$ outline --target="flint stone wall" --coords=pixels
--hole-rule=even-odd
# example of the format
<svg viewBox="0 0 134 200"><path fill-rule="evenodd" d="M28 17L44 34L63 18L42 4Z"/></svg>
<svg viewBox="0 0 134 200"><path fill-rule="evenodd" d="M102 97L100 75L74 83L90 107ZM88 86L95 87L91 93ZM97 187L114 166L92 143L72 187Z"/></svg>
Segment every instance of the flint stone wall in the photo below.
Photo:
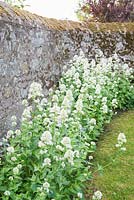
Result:
<svg viewBox="0 0 134 200"><path fill-rule="evenodd" d="M62 71L63 67L74 55L79 53L80 49L89 57L93 57L98 49L102 50L106 56L110 56L116 52L124 61L132 65L134 64L134 23L119 24L119 23L104 24L98 23L88 23L90 24L63 20L49 19L41 17L19 9L13 8L2 2L0 2L0 135L6 132L9 127L10 129L10 119L12 115L16 115L20 118L22 111L22 107L21 103L22 99L26 98L29 86L34 81L42 82L45 96L46 95L47 97L49 88L53 86L58 81Z"/></svg>

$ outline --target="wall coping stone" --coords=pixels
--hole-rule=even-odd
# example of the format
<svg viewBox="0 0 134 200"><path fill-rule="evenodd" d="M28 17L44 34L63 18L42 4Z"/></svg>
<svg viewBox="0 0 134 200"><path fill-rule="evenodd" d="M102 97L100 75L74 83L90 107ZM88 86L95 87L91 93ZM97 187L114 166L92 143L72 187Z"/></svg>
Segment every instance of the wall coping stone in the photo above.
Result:
<svg viewBox="0 0 134 200"><path fill-rule="evenodd" d="M117 23L119 22L112 23L86 22L79 22L68 20L58 20L56 19L43 17L35 14L33 14L25 10L19 9L15 7L12 7L4 2L1 2L0 0L0 21L4 21L16 24L23 26L40 27L44 26L49 29L52 29L60 31L67 30L71 30L75 29L82 30L88 30L91 32L134 32L134 23Z"/></svg>

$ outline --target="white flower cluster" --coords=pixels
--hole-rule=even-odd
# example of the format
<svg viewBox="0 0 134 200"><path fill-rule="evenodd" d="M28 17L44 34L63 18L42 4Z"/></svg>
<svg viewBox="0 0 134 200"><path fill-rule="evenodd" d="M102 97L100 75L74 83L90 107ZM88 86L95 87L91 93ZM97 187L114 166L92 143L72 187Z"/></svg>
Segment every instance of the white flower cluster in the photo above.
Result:
<svg viewBox="0 0 134 200"><path fill-rule="evenodd" d="M112 102L112 104L113 108L117 108L118 104L117 99L113 99Z"/></svg>
<svg viewBox="0 0 134 200"><path fill-rule="evenodd" d="M90 124L95 126L96 124L96 120L97 119L93 118L90 120Z"/></svg>
<svg viewBox="0 0 134 200"><path fill-rule="evenodd" d="M78 193L77 194L78 198L82 199L83 198L83 194L80 192Z"/></svg>
<svg viewBox="0 0 134 200"><path fill-rule="evenodd" d="M22 104L22 105L27 107L28 106L28 102L27 99L23 99Z"/></svg>
<svg viewBox="0 0 134 200"><path fill-rule="evenodd" d="M48 182L44 182L46 183L43 183L43 187L45 191L46 190L48 193L49 191L50 184Z"/></svg>
<svg viewBox="0 0 134 200"><path fill-rule="evenodd" d="M13 137L14 132L11 130L10 129L7 133L6 138L9 139L12 135Z"/></svg>
<svg viewBox="0 0 134 200"><path fill-rule="evenodd" d="M75 152L70 149L69 149L65 152L64 157L64 158L68 160L68 162L72 165L74 165L74 156L75 154L73 153Z"/></svg>
<svg viewBox="0 0 134 200"><path fill-rule="evenodd" d="M14 151L14 147L10 146L8 147L7 148L7 153L9 154L13 154L15 150Z"/></svg>
<svg viewBox="0 0 134 200"><path fill-rule="evenodd" d="M6 196L10 196L10 190L9 192L8 190L4 192L5 197Z"/></svg>
<svg viewBox="0 0 134 200"><path fill-rule="evenodd" d="M43 166L51 166L51 159L49 158L45 158L43 164Z"/></svg>
<svg viewBox="0 0 134 200"><path fill-rule="evenodd" d="M96 86L96 89L95 94L99 95L101 92L101 87L98 83Z"/></svg>
<svg viewBox="0 0 134 200"><path fill-rule="evenodd" d="M75 108L76 106L76 110L78 113L82 113L83 106L83 102L81 98L78 98L77 103L76 101L76 105Z"/></svg>
<svg viewBox="0 0 134 200"><path fill-rule="evenodd" d="M74 99L73 98L72 90L71 89L66 91L66 95L64 97L63 101L61 105L60 111L58 116L57 119L58 124L60 125L68 119L68 116L71 111L71 109L72 103Z"/></svg>
<svg viewBox="0 0 134 200"><path fill-rule="evenodd" d="M20 171L20 170L22 167L21 163L20 165L19 163L17 166L13 168L13 173L14 175L18 175Z"/></svg>
<svg viewBox="0 0 134 200"><path fill-rule="evenodd" d="M126 151L126 147L123 146L127 141L126 137L124 133L119 133L117 140L117 142L116 147L121 149L122 151Z"/></svg>
<svg viewBox="0 0 134 200"><path fill-rule="evenodd" d="M25 121L29 121L31 118L32 107L30 106L29 106L25 108L22 114L22 122Z"/></svg>
<svg viewBox="0 0 134 200"><path fill-rule="evenodd" d="M12 127L16 127L17 123L17 117L15 115L11 117L11 121Z"/></svg>
<svg viewBox="0 0 134 200"><path fill-rule="evenodd" d="M71 143L71 139L68 137L64 137L61 142L61 144L62 144L67 148L72 148Z"/></svg>
<svg viewBox="0 0 134 200"><path fill-rule="evenodd" d="M45 146L46 145L53 145L52 139L52 135L49 131L45 131L41 136L39 141L38 144L38 145L40 148Z"/></svg>
<svg viewBox="0 0 134 200"><path fill-rule="evenodd" d="M39 191L42 192L44 191L48 193L49 191L50 185L47 181L43 183L42 187L39 188Z"/></svg>
<svg viewBox="0 0 134 200"><path fill-rule="evenodd" d="M94 191L94 194L92 198L94 200L101 200L103 195L102 194L100 191L96 191L95 193Z"/></svg>
<svg viewBox="0 0 134 200"><path fill-rule="evenodd" d="M41 84L36 82L33 82L30 87L28 97L28 99L36 99L38 97L43 97L42 88Z"/></svg>

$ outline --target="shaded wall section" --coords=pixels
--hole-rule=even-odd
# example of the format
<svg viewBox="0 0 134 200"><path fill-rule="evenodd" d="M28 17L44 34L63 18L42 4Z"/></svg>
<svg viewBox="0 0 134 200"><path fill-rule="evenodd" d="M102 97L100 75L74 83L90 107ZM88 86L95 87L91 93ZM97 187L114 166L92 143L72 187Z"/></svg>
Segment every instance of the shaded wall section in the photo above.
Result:
<svg viewBox="0 0 134 200"><path fill-rule="evenodd" d="M49 88L59 80L63 67L74 55L79 53L80 49L90 58L94 57L95 54L100 48L106 56L110 56L116 52L124 61L132 65L134 64L134 23L127 23L123 24L115 23L108 24L94 23L82 23L63 20L49 19L32 14L28 12L13 8L2 2L0 2L0 135L10 128L10 117L13 115L21 116L22 111L21 100L27 97L28 88L33 81L43 82L44 93L47 97Z"/></svg>

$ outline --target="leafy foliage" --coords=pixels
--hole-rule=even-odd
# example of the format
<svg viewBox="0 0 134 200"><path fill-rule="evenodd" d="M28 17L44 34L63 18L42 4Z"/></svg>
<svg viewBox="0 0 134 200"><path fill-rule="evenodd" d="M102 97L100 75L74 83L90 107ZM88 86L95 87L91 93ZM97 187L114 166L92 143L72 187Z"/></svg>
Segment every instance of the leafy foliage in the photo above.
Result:
<svg viewBox="0 0 134 200"><path fill-rule="evenodd" d="M70 69L64 72L62 78L60 79L59 86L55 91L51 90L49 99L44 98L42 92L41 84L34 82L30 87L28 99L23 101L25 108L22 117L21 130L16 130L15 117L12 117L13 130L9 130L6 136L3 140L3 144L4 154L1 159L0 174L0 199L5 200L20 200L24 199L29 200L50 200L64 200L62 199L71 200L85 199L83 194L84 182L91 179L91 173L90 168L92 165L90 154L95 151L98 138L103 129L104 124L109 122L117 108L124 109L134 105L134 92L132 83L133 75L132 77L133 70L121 62L116 55L106 59L100 51L100 55L96 55L96 58L89 62L82 53L74 58L70 63ZM96 199L96 195L101 198L102 194L98 191L93 195Z"/></svg>
<svg viewBox="0 0 134 200"><path fill-rule="evenodd" d="M109 22L133 22L134 20L134 4L133 0L85 0L81 5L80 3L80 8L78 11L78 16L84 16L84 18L90 21Z"/></svg>

